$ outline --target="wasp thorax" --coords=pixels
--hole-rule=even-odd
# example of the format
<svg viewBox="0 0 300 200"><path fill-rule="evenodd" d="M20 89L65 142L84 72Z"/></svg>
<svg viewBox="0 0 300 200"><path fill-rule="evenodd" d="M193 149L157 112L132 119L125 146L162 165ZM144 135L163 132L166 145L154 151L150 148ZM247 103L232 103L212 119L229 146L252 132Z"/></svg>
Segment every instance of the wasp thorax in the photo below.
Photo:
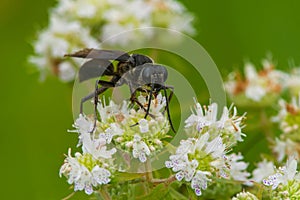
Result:
<svg viewBox="0 0 300 200"><path fill-rule="evenodd" d="M136 66L142 65L146 63L153 63L153 61L147 56L139 54L133 54L131 57L133 58Z"/></svg>
<svg viewBox="0 0 300 200"><path fill-rule="evenodd" d="M126 62L122 63L120 63L118 69L118 73L121 75L126 73L132 69L133 68L131 64Z"/></svg>
<svg viewBox="0 0 300 200"><path fill-rule="evenodd" d="M143 65L145 66L142 73L143 82L144 80L147 84L151 83L156 84L162 84L166 81L168 74L166 68L160 65L146 64Z"/></svg>

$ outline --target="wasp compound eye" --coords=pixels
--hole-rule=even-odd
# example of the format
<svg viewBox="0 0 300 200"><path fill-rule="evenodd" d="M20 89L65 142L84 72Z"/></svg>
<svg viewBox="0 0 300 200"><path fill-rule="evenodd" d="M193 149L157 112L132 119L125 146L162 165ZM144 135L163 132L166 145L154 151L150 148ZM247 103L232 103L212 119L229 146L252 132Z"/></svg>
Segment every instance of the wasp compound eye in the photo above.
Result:
<svg viewBox="0 0 300 200"><path fill-rule="evenodd" d="M158 69L156 69L158 73L162 74L163 76L163 82L165 82L166 81L168 76L168 72L166 68L164 66L158 65L155 67Z"/></svg>
<svg viewBox="0 0 300 200"><path fill-rule="evenodd" d="M168 74L168 73L165 67L161 66L162 65L158 65L150 64L147 63L143 65L142 77L143 81L147 84L151 83L158 84L162 84L166 81Z"/></svg>
<svg viewBox="0 0 300 200"><path fill-rule="evenodd" d="M150 66L144 65L144 68L142 72L142 78L144 82L148 84L151 83L151 76L153 75L154 71L154 67L149 65Z"/></svg>

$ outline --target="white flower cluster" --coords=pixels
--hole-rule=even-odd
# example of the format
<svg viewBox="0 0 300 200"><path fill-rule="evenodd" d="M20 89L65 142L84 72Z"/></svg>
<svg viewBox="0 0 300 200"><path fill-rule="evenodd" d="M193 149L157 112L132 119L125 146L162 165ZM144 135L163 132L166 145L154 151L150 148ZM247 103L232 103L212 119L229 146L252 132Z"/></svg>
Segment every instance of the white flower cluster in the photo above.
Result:
<svg viewBox="0 0 300 200"><path fill-rule="evenodd" d="M107 151L107 144L105 139L97 137L92 133L90 133L93 124L92 121L81 115L76 121L74 125L77 129L76 131L80 133L79 140L80 138L80 145L82 145L82 154L78 152L75 153L75 157L71 157L71 151L69 148L69 152L64 164L63 165L60 170L60 177L63 173L68 179L68 184L75 184L74 191L81 190L85 190L86 194L93 194L93 188L103 184L106 184L110 182L111 172L115 170L113 165L113 161L112 156L116 151L115 147Z"/></svg>
<svg viewBox="0 0 300 200"><path fill-rule="evenodd" d="M59 173L61 177L62 174L68 178L68 183L73 185L73 182L75 186L73 191L84 190L86 194L92 194L94 190L93 187L96 187L100 185L109 183L111 179L110 180L111 172L106 168L110 168L107 163L103 163L99 160L93 158L91 154L85 154L75 153L75 157L71 157L71 153L70 149L64 164L62 166Z"/></svg>
<svg viewBox="0 0 300 200"><path fill-rule="evenodd" d="M104 101L99 104L98 108L98 112L100 116L100 120L98 120L94 129L94 120L80 114L73 126L76 130L69 131L79 133L79 141L78 146L82 146L82 154L77 152L73 158L70 151L63 165L60 170L60 175L65 175L68 179L68 183L75 185L74 190L84 190L88 194L93 193L93 187L109 183L116 169L121 169L114 162L115 158L113 156L118 149L131 154L133 158L137 159L142 163L146 162L148 156L153 156L163 148L163 144L162 139L169 137L167 134L169 130L168 120L162 113L165 107L166 100L160 93L152 102L150 110L151 115L144 119L145 112L142 108L134 109L129 109L129 103L124 101L122 105L117 105L111 100L107 106ZM138 99L143 103L146 102L145 97L139 95ZM115 145L115 148L108 149L110 145ZM144 105L146 109L148 107ZM136 126L131 126L136 124Z"/></svg>
<svg viewBox="0 0 300 200"><path fill-rule="evenodd" d="M205 190L207 187L207 182L211 180L208 177L212 175L211 172L217 172L221 176L226 177L226 172L228 169L226 165L227 161L225 154L225 146L222 142L222 137L217 137L209 141L210 134L207 132L198 138L190 138L186 140L182 140L179 147L177 149L175 154L170 156L170 161L166 161L166 167L171 169L177 174L175 176L177 180L182 181L183 179L188 182L191 182L191 186L195 191L196 195L200 196L202 194L201 190Z"/></svg>
<svg viewBox="0 0 300 200"><path fill-rule="evenodd" d="M169 157L170 160L165 162L166 167L172 169L176 174L176 180L190 182L192 190L193 188L197 196L201 195L203 190L207 189L208 183L211 181L210 176L227 178L232 177L233 179L242 181L246 180L249 175L248 173L243 171L248 167L246 163L239 161L244 157L234 154L226 155L226 151L239 141L242 141L241 125L242 117L238 117L236 114L236 110L234 107L234 113L231 117L228 109L224 108L222 116L220 120L217 120L217 104L214 103L204 108L204 114L200 104L196 102L195 112L185 121L186 125L185 127L187 132L191 132L192 137L181 141L175 153ZM233 168L229 168L232 164Z"/></svg>
<svg viewBox="0 0 300 200"><path fill-rule="evenodd" d="M266 59L262 61L263 66L263 70L257 72L254 65L251 63L246 63L244 70L245 79L238 73L231 73L228 78L229 79L225 84L226 92L239 103L245 105L249 103L249 100L256 103L261 102L268 101L264 103L267 103L271 100L276 99L277 97L286 86L286 82L288 75L281 71L274 69L274 64Z"/></svg>
<svg viewBox="0 0 300 200"><path fill-rule="evenodd" d="M238 116L236 107L231 106L228 110L227 106L223 108L223 112L221 118L217 120L218 106L215 102L206 107L205 105L202 110L201 103L195 102L195 111L192 111L192 115L185 121L186 125L185 126L187 133L192 136L199 135L199 133L208 131L215 136L221 135L222 139L227 143L228 147L232 146L238 142L243 141L242 136L246 136L242 131L243 126L242 121L244 119L244 115L242 116Z"/></svg>
<svg viewBox="0 0 300 200"><path fill-rule="evenodd" d="M51 16L49 25L47 29L45 29L39 33L38 38L34 43L34 47L35 55L30 57L29 60L32 63L37 67L41 74L41 79L43 80L50 73L58 76L64 82L70 81L74 79L77 71L76 66L80 65L80 61L75 59L71 60L62 58L68 52L74 51L74 49L81 49L87 47L96 48L98 45L97 39L90 36L90 30L88 27L84 27L77 21L69 21L64 18L60 17L56 15Z"/></svg>
<svg viewBox="0 0 300 200"><path fill-rule="evenodd" d="M297 184L299 184L300 178L300 176L298 172L297 171L297 161L292 157L290 157L287 162L286 165L277 169L276 168L275 174L269 176L265 179L263 180L263 184L267 186L272 186L272 189L275 190L280 184L285 185L287 185L293 182L297 182Z"/></svg>
<svg viewBox="0 0 300 200"><path fill-rule="evenodd" d="M139 108L137 109L129 109L129 102L125 101L121 105L117 105L111 100L107 106L104 99L98 106L98 110L100 119L97 123L94 134L98 137L105 140L107 144L113 143L117 147L131 153L133 157L138 159L142 162L146 161L148 156L162 149L163 145L161 140L169 136L167 134L169 130L169 125L168 120L162 112L165 107L166 102L165 98L160 94L151 102L150 111L151 115L144 119L145 113L144 109ZM92 130L92 125L85 122L78 127L81 134L80 129ZM138 96L139 102L147 109L146 98L142 96ZM82 140L82 136L80 134L80 140ZM78 120L83 121L79 118Z"/></svg>
<svg viewBox="0 0 300 200"><path fill-rule="evenodd" d="M129 109L129 104L125 100L122 105L118 105L111 101L106 106L104 101L98 105L98 109L100 117L100 121L97 122L96 131L99 137L106 139L107 143L113 143L118 148L130 153L133 157L138 159L142 162L146 162L148 156L152 156L163 148L162 140L168 137L169 125L168 120L163 113L166 103L166 99L160 93L154 100L153 98L150 108L151 115L144 119L145 113L144 109ZM139 96L138 98L140 102L146 109L148 105L145 97Z"/></svg>
<svg viewBox="0 0 300 200"><path fill-rule="evenodd" d="M135 31L131 34L126 34L123 36L111 37L120 33L138 28L151 27L158 27L174 29L181 32L192 34L195 32L191 24L193 17L190 13L188 13L184 6L175 0L79 0L60 0L57 5L51 10L49 26L39 33L37 40L33 43L34 49L34 55L28 60L35 65L41 73L42 80L50 73L57 75L63 82L73 81L76 74L78 63L75 59L63 58L64 55L83 48L99 48L100 42L110 38L108 42L112 47L129 45L134 42L153 38L158 40L159 36L155 35L149 31Z"/></svg>

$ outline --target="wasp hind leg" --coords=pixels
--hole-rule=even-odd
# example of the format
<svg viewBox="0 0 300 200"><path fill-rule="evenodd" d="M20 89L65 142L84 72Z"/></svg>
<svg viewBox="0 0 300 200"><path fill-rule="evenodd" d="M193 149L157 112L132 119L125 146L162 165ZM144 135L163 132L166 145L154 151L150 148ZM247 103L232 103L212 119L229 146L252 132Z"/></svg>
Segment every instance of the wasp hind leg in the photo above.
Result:
<svg viewBox="0 0 300 200"><path fill-rule="evenodd" d="M170 103L174 93L174 87L172 86L164 86L165 89L169 89L170 91L170 93L168 97L166 95L165 97L167 102L168 99L168 105ZM165 107L162 113L164 114L167 110L167 107Z"/></svg>
<svg viewBox="0 0 300 200"><path fill-rule="evenodd" d="M169 104L174 92L173 93L174 88L171 86L165 86L161 89L163 89L166 100L166 104L165 109L163 112L163 114L166 110L167 112L168 120L170 124L170 126L173 132L176 133L175 129L172 122L170 113L169 108ZM168 98L166 89L170 89L170 94Z"/></svg>
<svg viewBox="0 0 300 200"><path fill-rule="evenodd" d="M107 89L111 87L115 87L115 83L107 81L97 80L96 83L95 87L95 91L82 98L80 104L80 114L83 114L83 104L87 101L95 97L95 93L96 93L96 97L97 96L101 94L107 90ZM98 88L99 83L103 87ZM96 90L97 88L97 92Z"/></svg>
<svg viewBox="0 0 300 200"><path fill-rule="evenodd" d="M99 102L98 97L101 94L107 90L108 88L115 87L115 83L113 82L105 81L101 80L97 80L95 84L95 91L86 96L81 99L80 108L80 114L83 114L83 104L87 101L93 98L94 98L94 122L93 129L89 132L93 133L96 127L97 117L97 106ZM99 85L101 85L103 86L99 88Z"/></svg>

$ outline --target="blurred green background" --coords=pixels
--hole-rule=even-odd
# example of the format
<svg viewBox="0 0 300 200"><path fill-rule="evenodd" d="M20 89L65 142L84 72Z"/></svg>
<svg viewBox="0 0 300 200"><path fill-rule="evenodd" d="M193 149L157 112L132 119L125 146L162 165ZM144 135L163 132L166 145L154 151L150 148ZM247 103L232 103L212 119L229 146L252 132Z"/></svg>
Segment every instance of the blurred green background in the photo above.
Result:
<svg viewBox="0 0 300 200"><path fill-rule="evenodd" d="M39 29L46 26L49 8L55 5L55 0L42 0L38 1L30 0L0 0L0 39L1 71L0 75L1 105L1 134L0 145L2 158L1 163L1 199L60 199L71 193L65 179L59 179L58 171L68 147L74 147L77 142L76 134L69 134L65 131L71 128L72 120L71 95L71 85L61 83L55 78L49 78L41 84L38 80L38 74L31 73L26 66L26 58L32 51L30 43ZM203 1L181 0L193 14L197 17L195 25L199 34L195 38L208 52L214 60L224 76L235 67L242 66L243 61L248 58L258 64L267 52L272 52L273 56L278 62L278 67L282 69L288 68L288 59L294 58L295 63L300 63L300 17L299 12L300 2L296 0L280 1L269 0L261 1L241 1L237 0L221 1ZM247 160L259 160L256 153L256 158L252 158L253 152ZM263 143L259 148L264 148ZM80 199L80 194L75 197Z"/></svg>

